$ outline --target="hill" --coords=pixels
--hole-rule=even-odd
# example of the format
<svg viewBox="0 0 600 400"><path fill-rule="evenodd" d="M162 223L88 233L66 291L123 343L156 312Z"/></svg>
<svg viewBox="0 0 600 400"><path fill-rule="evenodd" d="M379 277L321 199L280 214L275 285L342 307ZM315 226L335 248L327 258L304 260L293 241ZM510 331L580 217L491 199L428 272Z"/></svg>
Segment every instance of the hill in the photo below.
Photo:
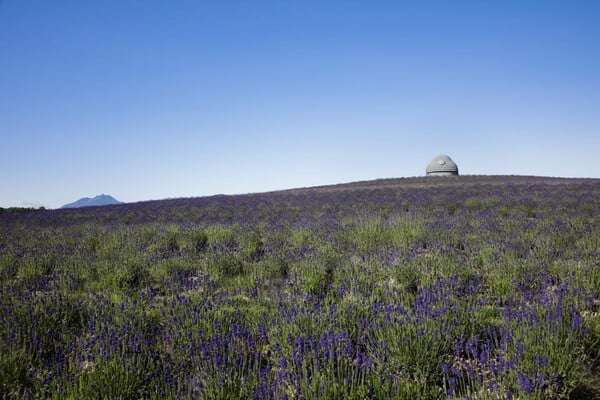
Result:
<svg viewBox="0 0 600 400"><path fill-rule="evenodd" d="M232 393L239 399L419 398L424 399L503 398L536 399L600 399L600 267L600 180L527 177L463 176L459 177L390 179L263 193L151 201L112 206L0 214L0 314L5 322L0 328L0 368L0 397L18 398L223 398Z"/></svg>
<svg viewBox="0 0 600 400"><path fill-rule="evenodd" d="M408 208L412 211L426 207L436 207L443 203L453 208L479 197L487 202L512 203L504 206L518 206L517 197L530 199L551 196L564 191L569 194L576 192L590 193L600 190L600 179L520 176L464 175L456 177L426 177L392 178L281 190L269 192L168 199L143 201L115 206L67 208L15 215L4 213L0 218L7 222L10 218L34 225L68 226L90 220L97 224L112 224L124 222L129 224L150 223L204 224L233 222L246 226L278 224L286 220L294 224L307 223L319 223L318 215L322 212L333 218L344 210L356 208L365 213L395 211ZM289 221L290 213L295 221Z"/></svg>
<svg viewBox="0 0 600 400"><path fill-rule="evenodd" d="M109 195L102 194L92 198L84 197L74 202L63 205L61 208L76 208L94 206L101 206L110 205L123 204L123 202L118 201L113 197Z"/></svg>

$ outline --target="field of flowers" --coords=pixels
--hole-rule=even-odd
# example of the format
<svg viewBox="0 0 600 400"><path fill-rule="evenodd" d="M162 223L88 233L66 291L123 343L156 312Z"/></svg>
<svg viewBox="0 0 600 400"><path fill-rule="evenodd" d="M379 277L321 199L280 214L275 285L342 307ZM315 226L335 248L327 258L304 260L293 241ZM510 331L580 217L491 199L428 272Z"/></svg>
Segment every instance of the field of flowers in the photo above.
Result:
<svg viewBox="0 0 600 400"><path fill-rule="evenodd" d="M0 398L13 399L450 399L600 399L600 180L468 176L456 178L416 178L394 179L258 194L168 200L70 210L44 210L0 215Z"/></svg>

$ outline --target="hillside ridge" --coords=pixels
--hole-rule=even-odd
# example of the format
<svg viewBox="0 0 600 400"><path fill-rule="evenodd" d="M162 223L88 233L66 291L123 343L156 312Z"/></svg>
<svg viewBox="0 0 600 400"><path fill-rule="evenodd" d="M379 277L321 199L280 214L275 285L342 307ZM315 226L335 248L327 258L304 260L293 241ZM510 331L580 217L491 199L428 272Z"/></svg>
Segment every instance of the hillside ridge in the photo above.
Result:
<svg viewBox="0 0 600 400"><path fill-rule="evenodd" d="M73 208L77 208L95 206L101 206L110 205L123 204L123 202L117 200L110 195L101 194L92 198L88 197L84 197L74 202L63 205L60 209Z"/></svg>

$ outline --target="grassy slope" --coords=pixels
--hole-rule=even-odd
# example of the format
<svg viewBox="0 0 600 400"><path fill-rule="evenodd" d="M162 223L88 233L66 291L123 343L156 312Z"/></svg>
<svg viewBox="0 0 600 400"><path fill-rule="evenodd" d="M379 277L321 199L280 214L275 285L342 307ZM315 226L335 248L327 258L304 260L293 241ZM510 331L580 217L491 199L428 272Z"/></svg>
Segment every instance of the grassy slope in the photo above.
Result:
<svg viewBox="0 0 600 400"><path fill-rule="evenodd" d="M0 312L5 323L0 331L0 389L5 397L93 398L99 393L107 397L302 398L462 397L469 394L482 398L594 398L599 386L594 377L600 334L599 304L600 180L523 177L462 176L458 178L418 178L388 179L247 195L165 200L88 209L41 211L18 215L0 215Z"/></svg>

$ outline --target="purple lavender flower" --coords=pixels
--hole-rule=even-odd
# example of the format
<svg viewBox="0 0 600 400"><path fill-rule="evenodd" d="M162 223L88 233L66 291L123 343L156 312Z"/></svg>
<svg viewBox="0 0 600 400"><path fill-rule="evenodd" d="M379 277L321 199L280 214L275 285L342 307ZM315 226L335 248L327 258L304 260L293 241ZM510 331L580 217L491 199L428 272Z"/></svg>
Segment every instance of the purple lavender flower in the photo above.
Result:
<svg viewBox="0 0 600 400"><path fill-rule="evenodd" d="M524 374L518 373L517 376L519 383L520 388L527 394L529 394L533 393L534 389L534 385L530 378Z"/></svg>

